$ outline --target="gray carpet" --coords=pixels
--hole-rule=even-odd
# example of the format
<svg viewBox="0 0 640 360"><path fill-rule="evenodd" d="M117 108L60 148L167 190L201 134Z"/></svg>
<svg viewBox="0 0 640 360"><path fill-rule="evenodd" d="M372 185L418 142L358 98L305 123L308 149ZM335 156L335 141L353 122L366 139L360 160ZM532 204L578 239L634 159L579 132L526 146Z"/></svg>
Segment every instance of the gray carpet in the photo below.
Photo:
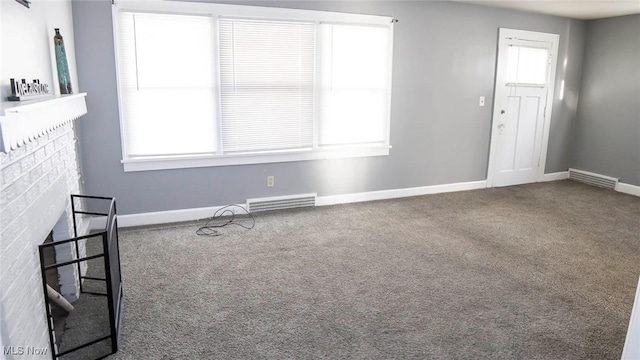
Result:
<svg viewBox="0 0 640 360"><path fill-rule="evenodd" d="M212 238L194 235L201 222L124 230L119 233L125 298L120 350L112 359L230 359L372 358L615 359L621 354L640 270L640 198L567 181L453 193L374 202L257 214L255 229L225 228L226 235Z"/></svg>

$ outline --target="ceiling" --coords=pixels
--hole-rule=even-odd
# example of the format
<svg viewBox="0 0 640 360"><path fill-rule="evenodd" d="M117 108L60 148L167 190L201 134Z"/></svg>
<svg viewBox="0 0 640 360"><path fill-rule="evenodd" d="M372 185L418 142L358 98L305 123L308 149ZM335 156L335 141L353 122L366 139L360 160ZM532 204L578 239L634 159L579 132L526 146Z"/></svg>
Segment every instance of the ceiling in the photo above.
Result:
<svg viewBox="0 0 640 360"><path fill-rule="evenodd" d="M518 10L546 14L587 20L634 14L640 14L640 0L451 0L467 3Z"/></svg>

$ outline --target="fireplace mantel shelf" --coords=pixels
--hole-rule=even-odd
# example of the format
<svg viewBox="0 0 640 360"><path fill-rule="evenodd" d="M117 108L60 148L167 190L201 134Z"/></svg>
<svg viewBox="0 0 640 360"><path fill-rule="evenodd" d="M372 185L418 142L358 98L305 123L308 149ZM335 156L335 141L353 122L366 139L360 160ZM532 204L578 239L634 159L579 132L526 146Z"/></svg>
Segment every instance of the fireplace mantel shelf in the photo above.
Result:
<svg viewBox="0 0 640 360"><path fill-rule="evenodd" d="M33 100L18 102L0 102L0 151L7 153L37 138L58 127L87 113L85 98L87 93L66 95L55 95Z"/></svg>

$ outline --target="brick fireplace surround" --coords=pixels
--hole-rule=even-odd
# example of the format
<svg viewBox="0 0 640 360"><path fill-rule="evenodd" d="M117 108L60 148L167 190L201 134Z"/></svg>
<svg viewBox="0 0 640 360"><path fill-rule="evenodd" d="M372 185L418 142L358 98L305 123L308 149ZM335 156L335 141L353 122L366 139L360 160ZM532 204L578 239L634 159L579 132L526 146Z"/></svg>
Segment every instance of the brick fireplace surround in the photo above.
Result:
<svg viewBox="0 0 640 360"><path fill-rule="evenodd" d="M73 120L87 112L83 94L77 94L72 99L44 101L23 109L3 109L0 113L0 127L2 139L0 152L0 348L10 347L14 349L38 348L47 350L47 358L51 353L39 261L38 247L52 231L54 241L67 239L73 236L69 194L81 194L81 185ZM79 297L77 269L69 265L59 275L61 294L72 303ZM74 249L68 244L67 248L56 246L56 260L60 262L76 256ZM84 225L89 223L81 221L80 229L86 229ZM21 359L30 357L22 354Z"/></svg>

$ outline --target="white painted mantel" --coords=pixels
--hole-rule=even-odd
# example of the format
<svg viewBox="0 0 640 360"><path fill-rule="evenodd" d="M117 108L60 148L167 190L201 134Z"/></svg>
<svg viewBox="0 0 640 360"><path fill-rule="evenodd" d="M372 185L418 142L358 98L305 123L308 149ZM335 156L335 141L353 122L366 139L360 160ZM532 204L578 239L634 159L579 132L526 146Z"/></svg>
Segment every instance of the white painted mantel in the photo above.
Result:
<svg viewBox="0 0 640 360"><path fill-rule="evenodd" d="M85 97L86 93L65 95L55 95L37 99L19 102L1 102L0 107L0 151L7 153L67 123L74 120L87 113Z"/></svg>

